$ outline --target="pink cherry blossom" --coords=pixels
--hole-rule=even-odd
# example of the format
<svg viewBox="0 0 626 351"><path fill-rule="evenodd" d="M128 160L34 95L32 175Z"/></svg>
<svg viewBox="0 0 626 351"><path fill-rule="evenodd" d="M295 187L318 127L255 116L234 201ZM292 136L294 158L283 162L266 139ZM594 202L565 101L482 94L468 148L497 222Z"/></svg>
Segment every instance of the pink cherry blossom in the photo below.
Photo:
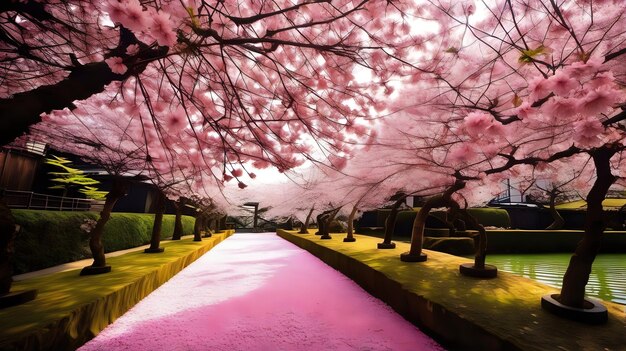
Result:
<svg viewBox="0 0 626 351"><path fill-rule="evenodd" d="M547 80L550 87L553 92L557 95L567 97L572 90L577 89L580 85L580 83L574 79L571 78L565 71L561 70Z"/></svg>
<svg viewBox="0 0 626 351"><path fill-rule="evenodd" d="M582 147L593 147L598 146L601 141L598 137L604 130L603 126L598 119L591 117L592 118L587 118L580 121L574 122L573 126L574 134L574 141Z"/></svg>
<svg viewBox="0 0 626 351"><path fill-rule="evenodd" d="M486 132L489 127L490 127L494 120L492 116L486 113L480 112L472 112L467 115L464 119L463 123L466 130L470 136L476 137Z"/></svg>
<svg viewBox="0 0 626 351"><path fill-rule="evenodd" d="M174 31L172 22L169 15L164 12L160 11L151 17L150 31L150 35L155 38L158 44L162 46L173 46L177 40L175 31Z"/></svg>
<svg viewBox="0 0 626 351"><path fill-rule="evenodd" d="M624 94L616 90L599 88L588 92L582 99L580 107L583 114L590 116L600 113L606 112L608 110L615 104L624 99Z"/></svg>
<svg viewBox="0 0 626 351"><path fill-rule="evenodd" d="M128 69L126 65L123 63L123 59L120 57L115 56L107 59L105 61L113 73L119 74L122 75L126 73Z"/></svg>
<svg viewBox="0 0 626 351"><path fill-rule="evenodd" d="M132 56L136 55L139 51L139 49L140 49L138 44L132 44L127 47L126 52L127 55Z"/></svg>

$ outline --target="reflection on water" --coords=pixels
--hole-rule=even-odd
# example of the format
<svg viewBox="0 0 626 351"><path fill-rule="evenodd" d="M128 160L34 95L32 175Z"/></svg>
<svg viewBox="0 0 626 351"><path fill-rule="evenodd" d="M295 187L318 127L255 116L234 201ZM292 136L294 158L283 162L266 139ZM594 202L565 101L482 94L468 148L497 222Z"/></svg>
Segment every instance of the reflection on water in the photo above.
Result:
<svg viewBox="0 0 626 351"><path fill-rule="evenodd" d="M562 278L569 262L570 254L494 254L487 257L487 262L496 266L501 270L523 276L555 287L560 288L562 283ZM626 305L626 254L601 254L595 259L589 282L586 288L586 295Z"/></svg>

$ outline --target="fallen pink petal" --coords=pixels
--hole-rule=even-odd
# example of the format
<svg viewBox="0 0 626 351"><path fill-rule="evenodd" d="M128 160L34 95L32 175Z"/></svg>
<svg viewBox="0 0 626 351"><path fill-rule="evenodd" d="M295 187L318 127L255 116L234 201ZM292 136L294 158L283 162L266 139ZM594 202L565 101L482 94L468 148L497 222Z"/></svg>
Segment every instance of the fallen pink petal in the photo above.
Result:
<svg viewBox="0 0 626 351"><path fill-rule="evenodd" d="M393 350L443 350L438 344L396 313L391 308L362 290L358 285L306 252L271 233L256 234L236 234L213 249L139 303L80 349L81 351L102 350L116 351L123 350Z"/></svg>

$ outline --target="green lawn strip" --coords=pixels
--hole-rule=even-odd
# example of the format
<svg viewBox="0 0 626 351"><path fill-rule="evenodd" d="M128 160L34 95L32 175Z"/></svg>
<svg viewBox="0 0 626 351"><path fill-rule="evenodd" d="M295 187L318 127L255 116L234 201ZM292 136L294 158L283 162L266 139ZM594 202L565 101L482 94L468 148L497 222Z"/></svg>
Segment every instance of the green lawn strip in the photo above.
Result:
<svg viewBox="0 0 626 351"><path fill-rule="evenodd" d="M192 238L164 243L165 251L159 254L148 254L138 251L107 259L107 264L112 265L112 273L90 276L79 276L78 269L15 282L11 291L38 289L38 295L35 300L18 306L0 310L0 349L73 349L90 339L147 295L220 242L232 234L231 230L194 243Z"/></svg>
<svg viewBox="0 0 626 351"><path fill-rule="evenodd" d="M280 236L312 252L335 268L341 271L378 297L382 299L414 323L431 331L438 338L465 349L576 350L622 350L626 344L626 314L622 305L609 302L603 302L609 311L609 323L601 326L591 326L562 319L543 311L540 306L540 296L550 293L558 293L558 289L528 279L500 271L497 279L482 280L461 276L458 270L459 264L472 261L463 258L433 251L424 250L428 255L428 261L421 263L404 263L399 260L400 253L409 251L409 243L396 242L398 248L391 250L377 250L376 245L381 239L356 234L356 243L343 243L342 238L346 235L334 234L332 240L321 240L315 234L301 235L279 229ZM424 307L440 314L414 311ZM468 335L469 344L463 344L463 334ZM488 337L483 340L480 336L481 332ZM388 286L381 287L374 284L384 284Z"/></svg>

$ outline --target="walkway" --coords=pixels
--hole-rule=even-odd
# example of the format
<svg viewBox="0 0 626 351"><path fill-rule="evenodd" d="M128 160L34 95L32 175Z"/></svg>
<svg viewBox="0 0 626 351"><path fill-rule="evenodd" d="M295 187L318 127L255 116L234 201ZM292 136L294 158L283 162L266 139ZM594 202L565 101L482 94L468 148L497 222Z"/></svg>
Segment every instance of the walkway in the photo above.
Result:
<svg viewBox="0 0 626 351"><path fill-rule="evenodd" d="M441 350L440 346L394 312L385 304L366 293L357 285L313 256L271 233L257 234L236 234L217 246L159 288L81 348L80 351L103 350L213 350L312 350Z"/></svg>

